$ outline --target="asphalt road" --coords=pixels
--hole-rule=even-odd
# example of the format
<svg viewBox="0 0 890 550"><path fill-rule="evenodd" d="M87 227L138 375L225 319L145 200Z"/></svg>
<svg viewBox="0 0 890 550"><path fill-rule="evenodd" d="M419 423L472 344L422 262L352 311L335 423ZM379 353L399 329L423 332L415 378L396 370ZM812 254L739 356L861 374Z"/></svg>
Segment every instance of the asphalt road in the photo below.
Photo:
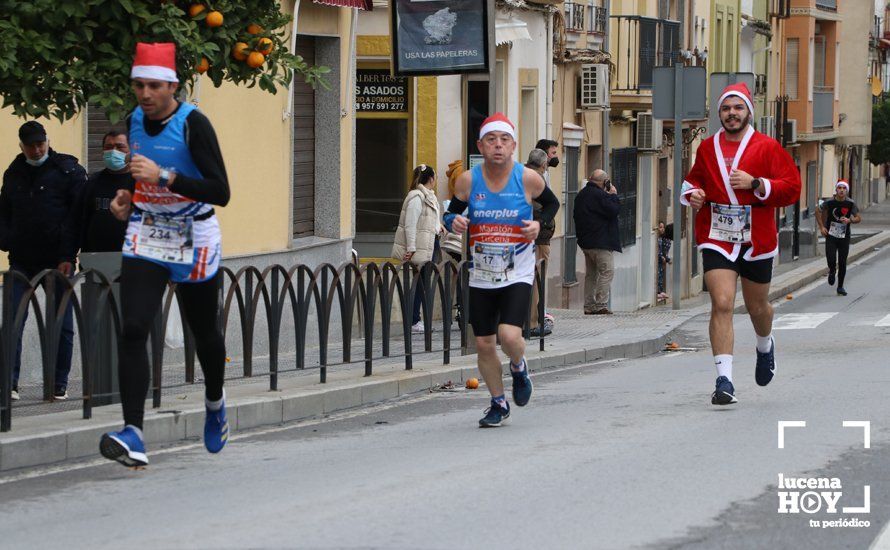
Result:
<svg viewBox="0 0 890 550"><path fill-rule="evenodd" d="M237 434L222 454L210 457L199 443L150 451L151 466L139 472L96 460L0 475L0 547L13 548L44 546L158 548L211 547L418 548L870 548L890 518L890 436L887 399L890 320L890 253L883 252L850 269L845 298L823 283L777 306L778 376L767 389L754 385L754 335L746 316L736 316L735 382L739 405L718 409L709 404L715 374L707 344L707 318L699 318L683 327L680 343L697 351L665 353L639 360L607 362L535 375L535 395L527 408L514 408L510 425L486 431L475 427L487 400L484 390L432 394L290 425ZM798 502L816 513L779 513L778 475L788 478L836 478L837 511L827 514L825 503L811 495ZM806 428L787 428L784 448L778 449L778 421L805 421ZM822 520L868 521L869 527L822 527ZM870 448L865 449L863 428L842 426L844 421L870 421ZM843 513L843 507L862 507L869 485L869 511Z"/></svg>

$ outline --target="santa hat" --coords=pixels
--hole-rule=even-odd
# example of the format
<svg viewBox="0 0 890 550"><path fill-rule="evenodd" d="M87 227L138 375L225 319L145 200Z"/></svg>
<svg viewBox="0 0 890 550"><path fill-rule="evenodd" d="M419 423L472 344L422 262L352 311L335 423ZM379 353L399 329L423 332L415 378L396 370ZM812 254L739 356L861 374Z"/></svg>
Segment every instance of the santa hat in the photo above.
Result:
<svg viewBox="0 0 890 550"><path fill-rule="evenodd" d="M516 137L514 124L502 113L498 112L485 119L480 129L479 137L480 141L487 133L494 131L499 131L509 134L515 141Z"/></svg>
<svg viewBox="0 0 890 550"><path fill-rule="evenodd" d="M131 71L131 78L142 78L172 82L179 82L176 72L175 51L175 43L137 43L134 61Z"/></svg>
<svg viewBox="0 0 890 550"><path fill-rule="evenodd" d="M849 191L849 185L846 181L842 180L839 180L836 185L836 189L839 187L844 187L848 193Z"/></svg>
<svg viewBox="0 0 890 550"><path fill-rule="evenodd" d="M718 108L728 96L737 96L743 100L752 116L754 115L753 103L751 93L746 84L742 82L742 83L728 85L723 91L718 102Z"/></svg>

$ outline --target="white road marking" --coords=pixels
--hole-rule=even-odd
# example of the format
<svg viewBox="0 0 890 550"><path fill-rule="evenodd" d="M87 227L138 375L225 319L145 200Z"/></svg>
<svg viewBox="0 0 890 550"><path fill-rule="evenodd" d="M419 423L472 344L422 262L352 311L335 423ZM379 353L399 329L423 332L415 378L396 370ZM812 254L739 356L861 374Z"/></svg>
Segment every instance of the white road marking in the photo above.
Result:
<svg viewBox="0 0 890 550"><path fill-rule="evenodd" d="M890 315L888 315L878 321L873 325L876 327L890 327Z"/></svg>
<svg viewBox="0 0 890 550"><path fill-rule="evenodd" d="M784 314L777 317L774 321L773 326L773 330L789 330L812 329L816 328L823 323L838 314L838 312L828 312L826 313L805 313L807 314L798 313Z"/></svg>

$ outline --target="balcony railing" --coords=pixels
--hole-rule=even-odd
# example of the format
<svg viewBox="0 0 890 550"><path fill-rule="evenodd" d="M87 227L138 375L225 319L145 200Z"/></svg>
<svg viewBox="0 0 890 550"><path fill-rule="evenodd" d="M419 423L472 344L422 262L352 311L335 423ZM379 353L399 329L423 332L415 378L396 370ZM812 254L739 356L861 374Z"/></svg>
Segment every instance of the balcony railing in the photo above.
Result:
<svg viewBox="0 0 890 550"><path fill-rule="evenodd" d="M837 11L837 0L816 0L816 5L817 9L821 9L831 11Z"/></svg>
<svg viewBox="0 0 890 550"><path fill-rule="evenodd" d="M815 87L813 94L813 126L814 130L830 130L834 124L834 92L832 87Z"/></svg>
<svg viewBox="0 0 890 550"><path fill-rule="evenodd" d="M564 6L565 6L566 30L570 31L581 32L585 32L584 18L585 20L585 5L571 2L565 2Z"/></svg>
<svg viewBox="0 0 890 550"><path fill-rule="evenodd" d="M612 24L611 37L611 53L616 66L616 74L612 81L612 91L637 92L652 89L654 68L660 66L670 66L679 53L679 22L638 16L610 16Z"/></svg>
<svg viewBox="0 0 890 550"><path fill-rule="evenodd" d="M590 7L593 16L589 18L588 27L588 32L601 34L605 34L607 21L606 14L606 9L602 7L592 6Z"/></svg>

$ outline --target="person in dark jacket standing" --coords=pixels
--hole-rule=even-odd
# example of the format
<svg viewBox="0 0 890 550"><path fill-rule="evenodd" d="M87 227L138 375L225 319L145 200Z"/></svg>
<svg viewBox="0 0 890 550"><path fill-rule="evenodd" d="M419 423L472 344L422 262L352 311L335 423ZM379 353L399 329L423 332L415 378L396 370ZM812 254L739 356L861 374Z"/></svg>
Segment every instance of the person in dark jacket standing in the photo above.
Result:
<svg viewBox="0 0 890 550"><path fill-rule="evenodd" d="M86 173L73 156L56 152L50 148L45 130L37 121L28 121L19 128L19 135L21 152L4 173L0 197L0 249L9 252L10 269L21 273L30 279L45 269L57 269L67 276L71 276L77 251L77 198L86 179ZM64 315L55 369L54 396L58 400L67 399L67 386L73 347L73 314L70 303ZM16 358L13 367L12 399L19 399L18 384L21 359L21 330L17 336ZM18 303L26 289L26 284L18 282L13 285L13 302ZM59 297L65 289L59 288Z"/></svg>
<svg viewBox="0 0 890 550"><path fill-rule="evenodd" d="M80 215L80 249L82 253L109 252L121 252L127 228L128 222L117 219L110 211L110 204L120 189L134 192L135 181L130 172L130 152L128 136L125 132L112 130L103 137L103 161L105 168L90 175L79 199L78 211Z"/></svg>
<svg viewBox="0 0 890 550"><path fill-rule="evenodd" d="M586 264L584 314L612 314L609 309L610 287L613 277L613 252L621 252L618 224L618 216L620 204L616 189L612 186L607 174L602 170L595 170L585 186L577 195L574 207L574 217L578 245L584 253Z"/></svg>

